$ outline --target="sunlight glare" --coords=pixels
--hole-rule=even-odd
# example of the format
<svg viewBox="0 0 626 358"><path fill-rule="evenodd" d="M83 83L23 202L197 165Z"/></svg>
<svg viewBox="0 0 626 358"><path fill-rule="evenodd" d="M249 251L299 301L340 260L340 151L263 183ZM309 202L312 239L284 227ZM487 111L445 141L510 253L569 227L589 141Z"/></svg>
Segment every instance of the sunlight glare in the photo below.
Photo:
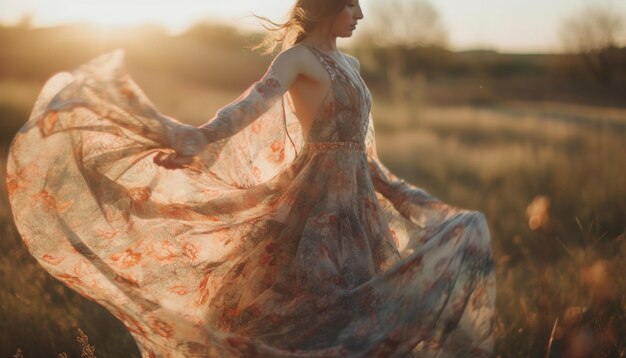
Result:
<svg viewBox="0 0 626 358"><path fill-rule="evenodd" d="M37 9L35 20L42 20L47 23L85 22L104 28L109 28L150 23L164 26L169 32L177 32L182 31L198 18L198 11L180 11L184 6L184 1L180 2L146 0L138 1L112 0L105 1L99 0L64 0L53 2L38 0L30 0L32 8Z"/></svg>
<svg viewBox="0 0 626 358"><path fill-rule="evenodd" d="M145 23L156 23L164 25L169 29L181 29L189 25L190 19L185 17L183 12L172 11L172 3L168 6L162 2L130 2L122 0L110 0L106 2L98 2L97 6L92 9L87 9L81 16L86 20L90 22L101 26L108 27L135 25Z"/></svg>
<svg viewBox="0 0 626 358"><path fill-rule="evenodd" d="M148 24L162 26L171 36L183 32L195 23L203 21L213 21L224 22L235 25L248 30L259 30L263 28L250 14L255 13L278 20L285 14L293 0L239 0L235 2L218 3L214 2L202 2L195 0L180 0L174 1L160 0L24 0L0 0L0 23L16 24L25 17L31 17L33 26L54 26L72 23L87 23L98 27L104 30L114 28Z"/></svg>

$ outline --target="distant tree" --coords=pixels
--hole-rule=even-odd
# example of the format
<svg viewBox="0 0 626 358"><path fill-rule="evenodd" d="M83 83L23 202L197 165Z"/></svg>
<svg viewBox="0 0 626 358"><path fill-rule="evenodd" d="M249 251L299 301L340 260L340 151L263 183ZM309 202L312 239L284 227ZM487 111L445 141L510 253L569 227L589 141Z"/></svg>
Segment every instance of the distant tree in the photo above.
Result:
<svg viewBox="0 0 626 358"><path fill-rule="evenodd" d="M439 12L428 0L376 0L371 3L363 29L360 35L360 41L367 40L383 47L392 47L397 46L402 47L445 46L447 42L447 32L442 24Z"/></svg>
<svg viewBox="0 0 626 358"><path fill-rule="evenodd" d="M28 13L23 14L19 20L16 25L17 28L25 29L27 30L32 29L33 25L34 16L33 13L28 12Z"/></svg>
<svg viewBox="0 0 626 358"><path fill-rule="evenodd" d="M624 15L609 7L597 5L589 5L564 20L561 26L561 38L566 51L572 53L578 54L585 67L595 79L605 84L611 84L615 72L620 64L620 37L624 28Z"/></svg>

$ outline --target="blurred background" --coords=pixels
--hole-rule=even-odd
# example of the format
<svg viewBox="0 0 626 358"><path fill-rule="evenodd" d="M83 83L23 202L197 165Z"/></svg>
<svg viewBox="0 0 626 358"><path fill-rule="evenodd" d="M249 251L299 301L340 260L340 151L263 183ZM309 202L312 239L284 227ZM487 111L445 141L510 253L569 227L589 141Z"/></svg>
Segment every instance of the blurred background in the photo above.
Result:
<svg viewBox="0 0 626 358"><path fill-rule="evenodd" d="M586 1L546 0L461 2L456 0L362 0L365 16L351 39L339 39L340 49L360 59L363 77L372 93L379 154L383 162L399 176L451 204L484 212L489 222L497 268L496 357L626 357L626 245L626 1ZM130 74L162 112L189 124L203 124L263 74L273 57L249 50L262 39L263 29L251 13L282 22L293 1L248 0L223 2L124 0L0 0L0 176L4 184L7 151L13 135L25 123L43 82L58 71L69 70L102 53L124 47ZM122 324L100 306L79 296L49 276L28 253L14 226L3 183L0 194L0 356L22 357L88 356L90 344L98 357L139 357L138 349Z"/></svg>

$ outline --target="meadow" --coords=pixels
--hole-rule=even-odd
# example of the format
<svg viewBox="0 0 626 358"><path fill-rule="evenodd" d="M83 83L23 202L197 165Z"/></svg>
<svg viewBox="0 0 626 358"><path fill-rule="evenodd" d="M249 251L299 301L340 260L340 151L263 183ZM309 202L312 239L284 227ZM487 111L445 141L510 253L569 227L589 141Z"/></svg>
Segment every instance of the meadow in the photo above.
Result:
<svg viewBox="0 0 626 358"><path fill-rule="evenodd" d="M496 357L572 356L626 357L626 270L622 260L626 255L625 221L626 216L626 105L615 102L598 105L598 101L562 100L562 94L532 99L511 94L505 97L498 88L507 81L475 81L471 79L447 81L410 77L400 84L408 88L411 96L401 98L390 96L372 74L371 78L378 151L382 161L397 175L453 205L484 212L489 223L497 271ZM71 356L80 356L84 345L77 341L78 327L86 334L98 357L138 357L139 353L132 339L121 323L102 307L79 296L46 273L26 250L12 221L4 184L0 188L0 350L0 356L54 357L64 352ZM209 77L205 82L180 74L172 63L145 67L148 50L129 52L131 75L163 112L188 123L199 124L237 96L242 88L262 72L267 59L257 60L231 87L220 85L223 80ZM8 145L14 133L28 117L33 102L51 68L36 76L26 76L29 70L16 68L13 74L0 76L0 182L4 183ZM208 72L216 74L235 70L214 59ZM203 56L184 52L200 64Z"/></svg>

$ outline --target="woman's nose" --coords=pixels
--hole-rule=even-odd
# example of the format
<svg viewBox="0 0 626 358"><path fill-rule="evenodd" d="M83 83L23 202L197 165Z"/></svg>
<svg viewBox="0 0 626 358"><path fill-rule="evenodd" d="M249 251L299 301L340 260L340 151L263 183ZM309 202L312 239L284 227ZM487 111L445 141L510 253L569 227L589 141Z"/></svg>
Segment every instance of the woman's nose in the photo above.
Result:
<svg viewBox="0 0 626 358"><path fill-rule="evenodd" d="M363 19L364 17L360 4L358 7L358 11L356 12L355 17L357 19Z"/></svg>

